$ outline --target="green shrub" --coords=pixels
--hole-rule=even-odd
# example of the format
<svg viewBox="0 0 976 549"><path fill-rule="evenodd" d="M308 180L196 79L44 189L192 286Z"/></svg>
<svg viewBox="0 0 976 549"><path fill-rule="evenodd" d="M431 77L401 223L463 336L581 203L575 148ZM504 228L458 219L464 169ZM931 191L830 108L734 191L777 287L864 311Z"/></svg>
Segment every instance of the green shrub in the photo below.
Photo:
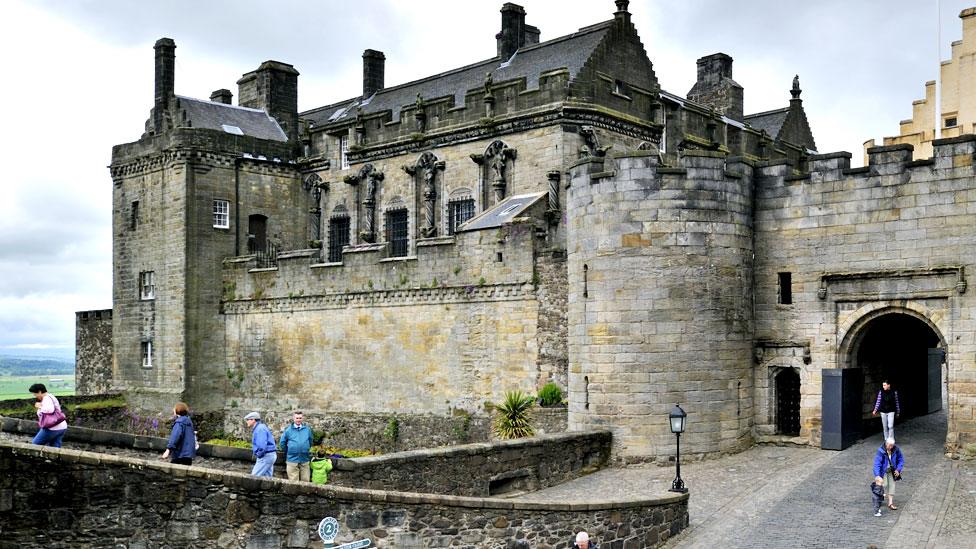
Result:
<svg viewBox="0 0 976 549"><path fill-rule="evenodd" d="M563 399L563 394L559 386L551 382L544 385L538 392L538 397L540 406L555 406L561 404Z"/></svg>
<svg viewBox="0 0 976 549"><path fill-rule="evenodd" d="M394 415L389 420L383 432L383 437L386 439L395 447L399 437L399 419Z"/></svg>
<svg viewBox="0 0 976 549"><path fill-rule="evenodd" d="M534 432L530 410L535 400L532 396L518 390L505 393L505 400L500 404L494 406L495 413L493 433L499 438L504 439L514 439L532 436Z"/></svg>
<svg viewBox="0 0 976 549"><path fill-rule="evenodd" d="M228 446L238 448L252 449L252 445L250 441L245 440L231 439L223 439L216 438L205 441L204 443L214 445Z"/></svg>

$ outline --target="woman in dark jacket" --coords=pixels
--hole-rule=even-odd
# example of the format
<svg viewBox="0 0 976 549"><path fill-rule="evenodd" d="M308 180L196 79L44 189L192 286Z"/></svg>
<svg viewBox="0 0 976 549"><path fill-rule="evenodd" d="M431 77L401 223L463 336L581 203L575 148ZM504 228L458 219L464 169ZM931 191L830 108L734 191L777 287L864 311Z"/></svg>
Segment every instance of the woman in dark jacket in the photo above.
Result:
<svg viewBox="0 0 976 549"><path fill-rule="evenodd" d="M166 449L162 455L162 459L170 458L173 464L191 465L196 451L196 440L193 423L188 415L188 407L184 402L179 402L173 407L176 418Z"/></svg>

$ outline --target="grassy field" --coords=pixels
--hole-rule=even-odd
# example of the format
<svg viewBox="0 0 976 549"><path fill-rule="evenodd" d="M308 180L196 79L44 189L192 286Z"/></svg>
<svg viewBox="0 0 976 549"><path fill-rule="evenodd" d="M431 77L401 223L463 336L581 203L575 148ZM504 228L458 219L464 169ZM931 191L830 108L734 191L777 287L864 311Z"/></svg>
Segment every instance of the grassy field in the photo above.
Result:
<svg viewBox="0 0 976 549"><path fill-rule="evenodd" d="M33 383L43 383L51 393L57 396L64 396L75 395L75 383L73 375L39 375L37 376L0 376L0 400L15 399L30 399L34 397L27 390Z"/></svg>

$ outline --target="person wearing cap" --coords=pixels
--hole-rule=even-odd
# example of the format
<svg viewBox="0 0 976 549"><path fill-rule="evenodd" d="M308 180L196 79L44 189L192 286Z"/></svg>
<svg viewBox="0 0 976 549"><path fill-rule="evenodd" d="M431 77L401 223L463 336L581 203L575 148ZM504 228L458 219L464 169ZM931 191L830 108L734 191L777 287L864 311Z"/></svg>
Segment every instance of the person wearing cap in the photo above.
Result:
<svg viewBox="0 0 976 549"><path fill-rule="evenodd" d="M276 444L272 433L270 429L265 423L261 422L261 415L257 412L251 412L244 416L244 420L252 431L252 451L256 458L256 461L251 473L252 475L260 477L273 477L273 468L277 457Z"/></svg>
<svg viewBox="0 0 976 549"><path fill-rule="evenodd" d="M590 542L588 534L586 531L580 531L575 538L575 542L573 545L574 548L581 549L599 549L598 545Z"/></svg>

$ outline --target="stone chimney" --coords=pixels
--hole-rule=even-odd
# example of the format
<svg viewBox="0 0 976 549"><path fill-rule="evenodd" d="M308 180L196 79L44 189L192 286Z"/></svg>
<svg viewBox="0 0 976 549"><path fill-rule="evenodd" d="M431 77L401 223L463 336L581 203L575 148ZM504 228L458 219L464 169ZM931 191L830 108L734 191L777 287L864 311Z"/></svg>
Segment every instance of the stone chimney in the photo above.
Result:
<svg viewBox="0 0 976 549"><path fill-rule="evenodd" d="M363 91L362 96L364 99L370 97L376 92L384 88L385 60L385 56L383 52L370 49L366 49L362 55L363 61Z"/></svg>
<svg viewBox="0 0 976 549"><path fill-rule="evenodd" d="M244 74L238 82L238 101L240 106L261 109L276 119L289 139L298 142L297 81L299 72L290 64L270 60L261 64L257 70Z"/></svg>
<svg viewBox="0 0 976 549"><path fill-rule="evenodd" d="M502 29L496 36L498 57L499 56L503 62L512 57L519 48L525 45L525 11L523 7L512 3L505 3L500 10L502 15Z"/></svg>
<svg viewBox="0 0 976 549"><path fill-rule="evenodd" d="M226 89L220 89L213 91L210 97L210 101L225 104L232 104L232 98L233 96L231 91Z"/></svg>
<svg viewBox="0 0 976 549"><path fill-rule="evenodd" d="M697 59L697 81L687 95L688 99L705 105L730 118L743 121L743 100L744 92L742 87L732 79L732 67L733 59L725 53L717 53Z"/></svg>
<svg viewBox="0 0 976 549"><path fill-rule="evenodd" d="M161 38L154 44L155 56L155 91L154 104L152 116L154 133L159 134L164 130L170 101L174 98L175 74L175 42L169 38Z"/></svg>

